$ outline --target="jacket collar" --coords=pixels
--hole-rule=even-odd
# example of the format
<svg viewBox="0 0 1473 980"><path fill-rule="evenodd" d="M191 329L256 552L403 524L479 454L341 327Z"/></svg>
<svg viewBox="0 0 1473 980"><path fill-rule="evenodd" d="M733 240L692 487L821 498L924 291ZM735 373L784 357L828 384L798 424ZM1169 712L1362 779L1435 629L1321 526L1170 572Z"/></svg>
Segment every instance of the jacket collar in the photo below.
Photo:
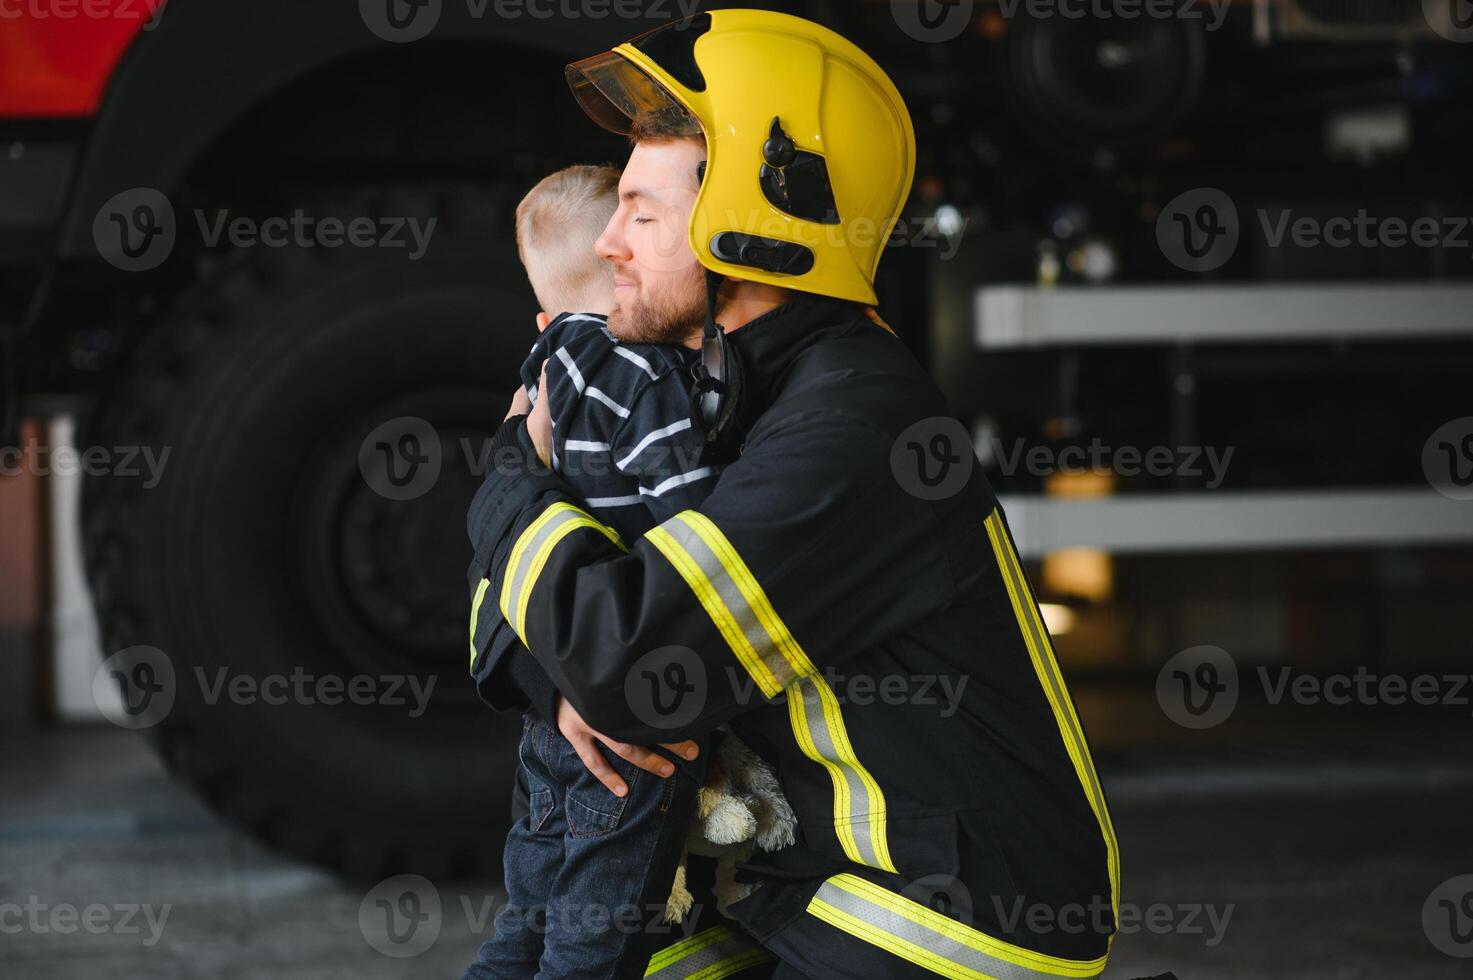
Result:
<svg viewBox="0 0 1473 980"><path fill-rule="evenodd" d="M858 303L809 294L798 294L795 298L728 333L728 343L736 349L743 362L743 390L741 412L743 427L748 429L770 405L788 370L802 352L822 338L825 328L845 324L863 315L863 306Z"/></svg>

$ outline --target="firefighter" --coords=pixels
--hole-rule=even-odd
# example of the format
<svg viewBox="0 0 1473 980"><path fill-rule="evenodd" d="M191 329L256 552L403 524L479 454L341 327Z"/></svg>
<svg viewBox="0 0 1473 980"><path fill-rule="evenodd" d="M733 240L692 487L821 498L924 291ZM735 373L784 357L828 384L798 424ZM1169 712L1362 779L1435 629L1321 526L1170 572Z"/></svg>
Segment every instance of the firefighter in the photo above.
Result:
<svg viewBox="0 0 1473 980"><path fill-rule="evenodd" d="M777 977L1094 977L1103 970L1118 916L1119 872L1114 832L1087 744L1003 512L942 397L907 350L871 318L876 266L912 183L916 147L909 115L893 83L868 55L827 28L765 10L720 10L686 19L569 67L568 78L585 111L608 130L640 133L625 180L668 158L672 185L696 157L682 248L705 286L704 317L644 292L675 275L677 256L646 265L616 230L649 206L628 194L599 246L615 264L627 333L664 308L667 327L688 329L702 348L692 400L692 447L724 470L707 500L630 542L597 523L544 464L525 417L513 414L492 439L493 468L474 502L478 568L531 655L507 659L505 682L565 699L559 713L612 742L648 746L706 733L724 722L776 769L799 822L798 843L742 865L746 896L726 909L739 926L713 925L666 947L649 964L649 976L730 976L775 954Z"/></svg>

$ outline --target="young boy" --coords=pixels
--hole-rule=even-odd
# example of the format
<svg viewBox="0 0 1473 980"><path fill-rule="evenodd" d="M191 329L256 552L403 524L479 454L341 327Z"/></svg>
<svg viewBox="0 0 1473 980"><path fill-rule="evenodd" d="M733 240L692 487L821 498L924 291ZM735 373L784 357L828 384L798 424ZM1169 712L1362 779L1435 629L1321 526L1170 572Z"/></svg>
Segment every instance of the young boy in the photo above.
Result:
<svg viewBox="0 0 1473 980"><path fill-rule="evenodd" d="M616 342L605 323L614 302L612 270L594 251L594 243L617 207L618 170L580 165L554 173L537 184L517 208L516 232L520 255L543 312L537 318L541 332L520 374L534 400L544 362L553 437L553 466L585 500L588 512L631 543L661 521L698 504L710 492L717 472L692 465L689 363L694 354L678 348ZM644 975L640 952L660 943L640 932L665 906L711 744L703 739L697 759L687 762L668 755L676 774L663 780L605 752L630 789L621 799L590 774L552 718L527 708L519 751L530 811L515 822L504 848L508 905L495 919L495 936L483 945L465 980L524 980L533 976L595 978ZM528 700L490 681L502 657L530 657L485 585L486 557L478 551L472 570L472 672L484 701L503 708ZM493 503L477 496L467 523L475 544L479 512Z"/></svg>

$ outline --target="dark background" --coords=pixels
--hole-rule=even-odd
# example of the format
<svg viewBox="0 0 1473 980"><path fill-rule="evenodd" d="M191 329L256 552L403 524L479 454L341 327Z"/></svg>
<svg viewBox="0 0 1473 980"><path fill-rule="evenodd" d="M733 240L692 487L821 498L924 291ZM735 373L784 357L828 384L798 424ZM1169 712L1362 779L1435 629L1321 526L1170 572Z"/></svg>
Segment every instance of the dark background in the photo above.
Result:
<svg viewBox="0 0 1473 980"><path fill-rule="evenodd" d="M145 27L141 0L80 10L39 0L0 21L0 542L0 927L8 904L169 903L173 912L157 944L121 930L6 929L0 973L21 976L455 976L490 923L468 912L496 899L516 722L479 707L465 677L464 509L479 480L477 449L505 410L536 310L510 238L514 204L543 175L571 162L622 162L626 147L588 122L568 96L561 67L676 16L678 3L173 1ZM1126 902L1175 909L1165 925L1118 936L1109 976L1455 977L1473 954L1470 801L1468 597L1473 586L1473 195L1473 6L1462 0L1273 0L1175 4L998 2L813 2L760 5L817 19L860 44L891 73L912 111L920 147L915 187L881 269L880 311L942 386L1004 502L1092 742L1121 838ZM206 703L194 671L415 678L438 685L423 715L392 705ZM424 248L210 240L215 221L289 219L299 211L317 221L436 222ZM374 938L371 899L398 873L420 874L440 898L437 939L422 952ZM174 703L144 724L119 725L113 670L142 660L173 671ZM377 444L424 463L405 487L386 481ZM117 234L166 228L135 256ZM1208 910L1233 909L1221 936L1199 932ZM1437 229L1421 243L1391 231L1397 222ZM1159 447L1169 461L1152 471L1131 463ZM1394 694L1426 677L1425 704ZM69 451L95 454L86 473L66 464ZM144 452L170 454L151 482ZM1100 466L1065 465L1096 445Z"/></svg>

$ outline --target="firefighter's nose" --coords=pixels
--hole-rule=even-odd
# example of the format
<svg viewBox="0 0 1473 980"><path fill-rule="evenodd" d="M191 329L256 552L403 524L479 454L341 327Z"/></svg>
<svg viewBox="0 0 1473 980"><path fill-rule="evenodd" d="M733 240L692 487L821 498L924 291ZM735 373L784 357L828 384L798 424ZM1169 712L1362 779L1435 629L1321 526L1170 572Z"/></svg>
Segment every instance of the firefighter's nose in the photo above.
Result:
<svg viewBox="0 0 1473 980"><path fill-rule="evenodd" d="M596 253L602 258L615 263L627 260L631 257L621 230L617 224L618 215L615 215L595 242Z"/></svg>

